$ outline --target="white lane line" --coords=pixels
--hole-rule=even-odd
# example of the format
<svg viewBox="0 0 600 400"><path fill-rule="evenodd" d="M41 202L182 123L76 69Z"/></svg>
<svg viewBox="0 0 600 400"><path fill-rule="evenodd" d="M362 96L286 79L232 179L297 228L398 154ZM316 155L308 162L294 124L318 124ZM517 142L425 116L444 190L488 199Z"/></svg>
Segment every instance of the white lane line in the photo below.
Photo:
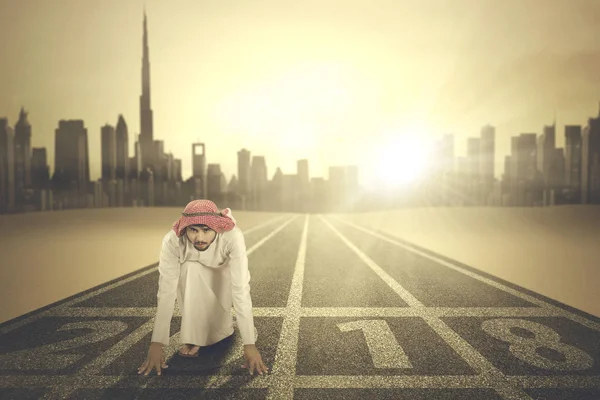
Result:
<svg viewBox="0 0 600 400"><path fill-rule="evenodd" d="M293 216L293 217L275 229L270 233L263 238L249 249L247 250L247 254L248 256L254 252L255 250L259 248L265 243L282 230L297 218L297 216Z"/></svg>
<svg viewBox="0 0 600 400"><path fill-rule="evenodd" d="M366 388L371 387L394 388L429 388L470 387L477 388L494 387L485 376L416 376L297 376L291 378L290 387L320 388ZM309 316L359 316L370 315L377 316L381 314L395 316L395 311L400 316L442 316L450 314L455 315L486 315L491 312L495 315L509 315L514 316L513 312L540 315L557 314L554 310L531 308L461 308L427 307L421 308L396 307L392 308L302 308L299 314ZM238 388L242 386L249 388L262 388L273 387L280 378L276 376L266 376L247 382L245 377L219 375L211 377L195 377L193 381L186 376L173 377L163 376L158 383L155 379L152 385L161 388L206 388L208 383L212 382L224 388ZM558 376L526 377L507 377L508 380L516 382L526 387L570 387L574 388L585 387L600 388L600 376ZM73 376L30 376L2 376L0 387L19 388L30 386L51 386L61 382L65 385L73 381ZM139 382L126 380L119 376L101 376L101 379L97 376L82 376L77 378L76 388L95 388L102 389L113 387L139 389ZM262 310L270 316L287 316L287 308L256 308L255 314L260 316ZM147 308L127 308L133 317L138 309L147 314ZM82 312L90 308L81 307L73 309ZM175 343L176 333L169 343ZM178 350L176 346L173 346L172 353ZM113 308L116 313L121 309Z"/></svg>
<svg viewBox="0 0 600 400"><path fill-rule="evenodd" d="M491 382L482 376L471 375L459 376L455 375L449 376L440 375L436 376L404 375L393 375L389 376L379 375L356 376L320 375L310 376L304 375L295 377L295 388L335 389L342 388L367 389L379 389L384 388L388 389L413 388L437 388L441 389L452 388L493 388Z"/></svg>
<svg viewBox="0 0 600 400"><path fill-rule="evenodd" d="M404 288L372 260L365 254L361 251L338 231L327 221L322 217L320 217L336 234L365 264L373 270L377 276L378 276L411 307L424 307L424 305Z"/></svg>
<svg viewBox="0 0 600 400"><path fill-rule="evenodd" d="M491 307L462 307L458 308L444 307L393 307L378 308L368 307L303 307L300 311L300 317L416 317L425 316L448 317L551 317L562 316L561 312L545 308ZM83 307L72 307L53 311L50 315L56 317L154 317L156 311L155 307L115 307L111 308ZM285 317L287 312L286 307L257 307L252 309L255 317ZM173 316L181 316L178 311Z"/></svg>
<svg viewBox="0 0 600 400"><path fill-rule="evenodd" d="M477 372L481 374L494 383L494 388L499 394L505 398L516 399L531 399L527 394L520 389L514 384L507 381L503 373L498 369L465 340L448 327L445 323L435 316L425 316L423 318L428 325L458 354ZM367 263L382 279L387 284L401 296L404 301L425 311L427 308L409 293L396 281L365 254L350 242L328 221L320 217L323 222L359 256L363 260L369 261Z"/></svg>
<svg viewBox="0 0 600 400"><path fill-rule="evenodd" d="M598 375L592 376L562 375L560 376L511 376L506 379L516 382L526 388L591 388L600 389L600 376Z"/></svg>
<svg viewBox="0 0 600 400"><path fill-rule="evenodd" d="M291 383L294 388L316 388L329 389L352 388L356 389L373 388L401 389L408 388L495 388L492 382L482 375L440 375L436 376L426 375L392 375L388 376L376 375L332 375L324 376L296 375ZM278 377L270 375L250 380L245 376L234 375L194 376L164 376L159 377L133 377L150 380L153 388L194 389L204 389L211 379L222 388L268 388L276 384ZM600 376L587 376L563 375L561 376L511 376L506 379L528 388L600 389ZM74 381L72 375L15 375L1 377L0 388L7 389L21 389L25 387L48 387L54 384L64 386ZM109 375L95 376L81 376L76 380L77 389L104 389L111 388L138 389L142 387L138 379L126 379L122 376Z"/></svg>
<svg viewBox="0 0 600 400"><path fill-rule="evenodd" d="M593 330L600 331L600 323L590 320L582 316L578 315L542 300L526 294L488 278L481 276L474 272L465 269L452 263L421 251L413 247L370 230L338 217L335 219L358 230L369 234L380 239L410 251L423 257L473 278L521 299L541 307L553 309L553 312L559 313L564 317L572 320Z"/></svg>
<svg viewBox="0 0 600 400"><path fill-rule="evenodd" d="M295 375L296 367L301 305L303 289L303 284L307 243L309 219L309 215L306 214L299 248L286 309L286 313L283 321L275 358L270 374L274 379L273 385L269 388L268 399L293 399L294 385L293 379Z"/></svg>
<svg viewBox="0 0 600 400"><path fill-rule="evenodd" d="M50 316L54 311L61 309L65 309L108 291L137 279L141 278L149 274L153 273L157 270L157 266L154 267L111 284L61 304L50 308L13 323L10 323L0 329L0 335L3 335L11 331L44 317ZM248 234L256 230L261 229L275 222L285 218L285 216L272 219L245 231L244 235ZM293 220L297 216L292 216L286 223L285 225Z"/></svg>
<svg viewBox="0 0 600 400"><path fill-rule="evenodd" d="M156 267L150 269L134 275L92 292L64 303L35 314L23 319L7 325L7 326L0 328L0 335L3 335L7 333L44 317L51 316L55 312L59 312L58 310L66 309L72 305L76 304L82 301L100 294L104 292L120 286L127 283L140 278L154 272Z"/></svg>

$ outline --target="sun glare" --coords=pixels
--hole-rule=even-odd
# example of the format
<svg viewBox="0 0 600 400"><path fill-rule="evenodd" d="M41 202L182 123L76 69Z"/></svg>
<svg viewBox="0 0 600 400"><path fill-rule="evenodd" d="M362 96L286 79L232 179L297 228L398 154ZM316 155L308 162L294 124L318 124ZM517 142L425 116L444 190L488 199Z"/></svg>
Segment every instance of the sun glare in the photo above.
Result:
<svg viewBox="0 0 600 400"><path fill-rule="evenodd" d="M429 165L430 159L430 146L427 140L425 140L421 134L410 134L398 135L382 145L377 155L379 159L379 174L384 183L391 185L406 184L414 182L422 176L426 171Z"/></svg>

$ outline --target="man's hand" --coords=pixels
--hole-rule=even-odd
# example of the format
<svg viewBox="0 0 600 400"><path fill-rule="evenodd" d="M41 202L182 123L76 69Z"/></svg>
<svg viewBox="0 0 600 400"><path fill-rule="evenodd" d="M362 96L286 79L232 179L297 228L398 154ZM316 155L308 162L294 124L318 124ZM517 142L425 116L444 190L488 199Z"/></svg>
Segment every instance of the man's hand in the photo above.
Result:
<svg viewBox="0 0 600 400"><path fill-rule="evenodd" d="M154 369L156 369L157 375L161 375L161 368L169 368L165 361L165 358L162 343L152 342L148 351L147 357L145 361L138 369L138 374L144 373L145 377Z"/></svg>
<svg viewBox="0 0 600 400"><path fill-rule="evenodd" d="M261 376L263 372L267 373L268 369L263 362L262 358L255 345L251 344L252 345L244 345L244 356L245 362L242 366L242 368L248 368L251 376L255 370Z"/></svg>

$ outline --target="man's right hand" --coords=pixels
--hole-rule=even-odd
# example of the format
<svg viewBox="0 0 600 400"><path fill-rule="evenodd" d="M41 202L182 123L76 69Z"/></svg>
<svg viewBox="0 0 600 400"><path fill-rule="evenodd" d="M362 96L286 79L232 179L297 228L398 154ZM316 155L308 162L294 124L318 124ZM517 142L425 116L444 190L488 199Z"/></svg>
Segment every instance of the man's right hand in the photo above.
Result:
<svg viewBox="0 0 600 400"><path fill-rule="evenodd" d="M161 368L169 368L165 361L165 358L162 343L152 342L148 351L147 357L144 363L140 366L138 370L138 374L142 374L143 372L146 377L155 368L157 372L157 375L161 375Z"/></svg>

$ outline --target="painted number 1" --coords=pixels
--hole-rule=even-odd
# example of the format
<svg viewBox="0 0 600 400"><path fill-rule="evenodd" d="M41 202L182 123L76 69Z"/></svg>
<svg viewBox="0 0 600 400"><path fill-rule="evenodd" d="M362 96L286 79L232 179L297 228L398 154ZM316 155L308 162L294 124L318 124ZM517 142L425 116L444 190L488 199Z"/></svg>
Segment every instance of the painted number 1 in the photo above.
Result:
<svg viewBox="0 0 600 400"><path fill-rule="evenodd" d="M395 337L389 326L385 320L360 320L351 322L343 323L337 325L342 332L347 332L357 330L362 330L375 368L413 368L407 356Z"/></svg>

